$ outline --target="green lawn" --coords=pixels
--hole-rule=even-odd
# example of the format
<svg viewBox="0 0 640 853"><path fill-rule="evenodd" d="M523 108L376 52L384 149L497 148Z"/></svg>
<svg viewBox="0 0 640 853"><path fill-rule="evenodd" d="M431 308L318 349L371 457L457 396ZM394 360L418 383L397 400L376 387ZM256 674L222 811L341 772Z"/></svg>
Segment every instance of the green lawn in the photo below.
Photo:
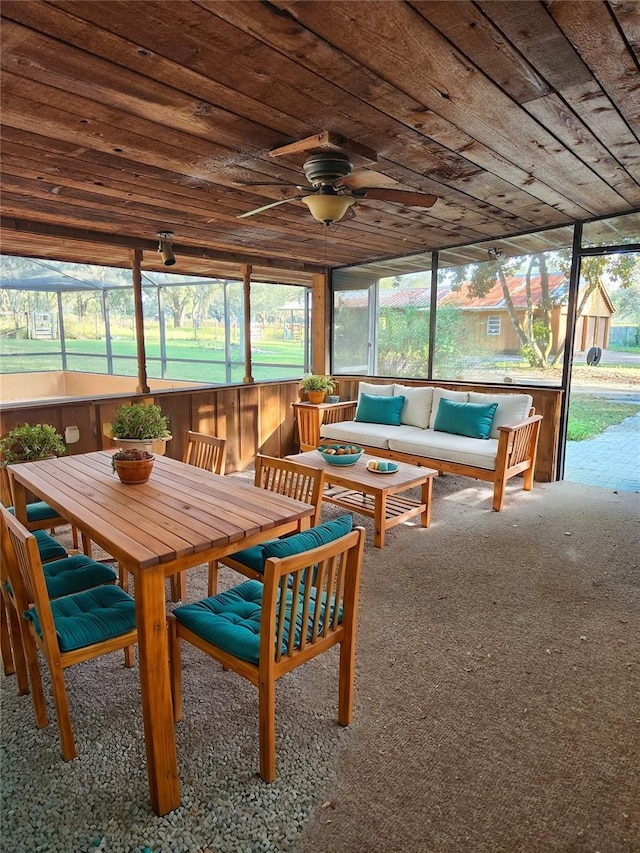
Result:
<svg viewBox="0 0 640 853"><path fill-rule="evenodd" d="M592 438L599 434L609 427L620 423L640 411L640 405L614 402L603 398L590 395L576 394L571 396L569 414L567 438L573 441L580 441Z"/></svg>
<svg viewBox="0 0 640 853"><path fill-rule="evenodd" d="M226 382L225 353L222 344L207 340L197 341L187 340L167 340L166 347L167 361L166 378L180 380L213 383ZM266 341L252 347L252 373L255 379L297 378L304 373L304 350L302 341ZM59 341L25 340L3 339L2 344L2 358L0 362L0 373L13 373L31 371L62 370ZM68 370L107 373L106 345L103 340L66 340ZM117 374L135 376L137 369L135 340L113 340L114 370ZM149 378L160 378L161 368L159 361L160 353L159 341L146 339ZM244 373L244 349L235 343L231 348L232 381L242 381Z"/></svg>

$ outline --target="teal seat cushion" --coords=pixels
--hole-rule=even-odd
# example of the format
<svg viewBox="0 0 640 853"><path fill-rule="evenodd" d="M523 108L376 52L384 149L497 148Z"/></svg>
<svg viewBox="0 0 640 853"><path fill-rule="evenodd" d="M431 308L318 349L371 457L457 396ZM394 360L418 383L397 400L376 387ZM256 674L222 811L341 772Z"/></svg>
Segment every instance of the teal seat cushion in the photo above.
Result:
<svg viewBox="0 0 640 853"><path fill-rule="evenodd" d="M68 555L65 548L44 530L36 530L33 535L35 537L42 562L64 558Z"/></svg>
<svg viewBox="0 0 640 853"><path fill-rule="evenodd" d="M260 574L264 574L264 565L268 557L282 557L298 554L334 540L351 531L353 522L351 515L344 515L339 518L299 533L277 539L270 540L235 553L230 556Z"/></svg>
<svg viewBox="0 0 640 853"><path fill-rule="evenodd" d="M400 417L405 400L404 395L392 396L394 397L373 395L362 393L360 396L354 421L392 425L399 426L401 422Z"/></svg>
<svg viewBox="0 0 640 853"><path fill-rule="evenodd" d="M117 575L114 569L102 563L97 562L84 555L76 555L59 560L44 564L43 567L48 594L51 599L80 592L104 584L111 584L115 582Z"/></svg>
<svg viewBox="0 0 640 853"><path fill-rule="evenodd" d="M63 597L51 602L51 607L60 650L64 652L82 648L99 642L117 637L136 628L134 599L117 586L108 585ZM41 634L38 618L35 608L25 612L24 616L34 622L37 632Z"/></svg>
<svg viewBox="0 0 640 853"><path fill-rule="evenodd" d="M29 522L43 521L52 518L59 518L59 513L43 501L37 501L33 503L27 504L27 518ZM14 507L8 507L8 511L15 515Z"/></svg>
<svg viewBox="0 0 640 853"><path fill-rule="evenodd" d="M494 415L498 406L497 402L489 404L483 404L453 401L443 398L440 401L434 425L434 430L456 434L479 439L485 439L489 438Z"/></svg>
<svg viewBox="0 0 640 853"><path fill-rule="evenodd" d="M174 610L173 614L180 623L210 644L250 663L257 665L259 661L260 629L262 606L263 584L255 580L250 580L238 586L193 604L184 605ZM287 604L284 617L285 622L282 639L282 653L286 653L290 631L291 605L293 594L290 588L287 592ZM312 589L306 630L307 638L311 639L315 609L315 589ZM302 630L303 593L300 593L297 611L295 643L299 643ZM320 613L319 630L323 628L325 613ZM339 611L338 621L342 619L343 612Z"/></svg>

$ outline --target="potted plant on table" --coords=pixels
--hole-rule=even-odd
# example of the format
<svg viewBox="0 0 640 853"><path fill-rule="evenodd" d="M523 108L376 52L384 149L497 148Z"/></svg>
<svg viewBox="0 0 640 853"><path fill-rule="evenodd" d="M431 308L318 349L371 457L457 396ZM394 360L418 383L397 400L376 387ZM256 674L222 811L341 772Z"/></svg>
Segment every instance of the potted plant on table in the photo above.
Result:
<svg viewBox="0 0 640 853"><path fill-rule="evenodd" d="M151 475L155 456L151 453L145 450L138 448L131 448L127 449L119 450L112 456L112 468L118 475L122 483L127 484L141 484L147 482Z"/></svg>
<svg viewBox="0 0 640 853"><path fill-rule="evenodd" d="M319 404L323 402L327 393L332 393L336 385L329 376L310 374L302 378L301 385L302 389L306 391L310 403L315 404Z"/></svg>
<svg viewBox="0 0 640 853"><path fill-rule="evenodd" d="M154 442L161 441L162 453L164 449L164 443L172 437L169 432L167 417L163 415L159 406L153 404L136 403L129 405L123 404L117 409L115 417L111 427L111 437L120 447L137 448L151 452Z"/></svg>

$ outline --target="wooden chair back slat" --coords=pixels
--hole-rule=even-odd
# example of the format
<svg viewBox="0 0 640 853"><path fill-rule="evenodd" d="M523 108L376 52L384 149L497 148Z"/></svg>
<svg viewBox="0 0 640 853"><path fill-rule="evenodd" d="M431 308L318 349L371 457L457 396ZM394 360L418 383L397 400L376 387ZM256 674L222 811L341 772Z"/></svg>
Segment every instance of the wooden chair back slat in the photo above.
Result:
<svg viewBox="0 0 640 853"><path fill-rule="evenodd" d="M316 509L311 521L311 526L318 524L320 516L322 496L324 487L324 471L285 459L281 459L258 454L255 461L255 486L313 505Z"/></svg>
<svg viewBox="0 0 640 853"><path fill-rule="evenodd" d="M219 474L224 474L224 470L226 451L226 440L218 437L189 430L186 435L186 441L183 462Z"/></svg>
<svg viewBox="0 0 640 853"><path fill-rule="evenodd" d="M303 651L308 653L315 644L342 633L345 613L354 614L358 602L353 598L358 587L345 583L349 573L359 575L358 548L358 534L354 532L341 539L340 551L336 551L335 542L329 543L307 552L278 560L268 559L265 568L263 603L263 618L267 601L279 598L278 607L274 606L276 643L275 652L276 663L281 663L285 657L291 658ZM284 632L285 613L290 617L286 655L282 655L282 639ZM285 601L288 593L290 603L288 615ZM300 631L296 629L298 619L301 626ZM266 630L262 621L261 630Z"/></svg>

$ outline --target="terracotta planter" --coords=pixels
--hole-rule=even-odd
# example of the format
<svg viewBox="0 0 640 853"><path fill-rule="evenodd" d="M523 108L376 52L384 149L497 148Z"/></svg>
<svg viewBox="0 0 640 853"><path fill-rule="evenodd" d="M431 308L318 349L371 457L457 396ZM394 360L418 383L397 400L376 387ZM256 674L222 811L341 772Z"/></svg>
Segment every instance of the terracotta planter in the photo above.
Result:
<svg viewBox="0 0 640 853"><path fill-rule="evenodd" d="M311 390L307 392L308 394L308 398L310 403L315 404L319 404L323 403L326 395L326 391L313 391Z"/></svg>
<svg viewBox="0 0 640 853"><path fill-rule="evenodd" d="M141 484L147 482L151 475L154 462L154 458L149 459L137 460L114 460L115 470L123 484Z"/></svg>

